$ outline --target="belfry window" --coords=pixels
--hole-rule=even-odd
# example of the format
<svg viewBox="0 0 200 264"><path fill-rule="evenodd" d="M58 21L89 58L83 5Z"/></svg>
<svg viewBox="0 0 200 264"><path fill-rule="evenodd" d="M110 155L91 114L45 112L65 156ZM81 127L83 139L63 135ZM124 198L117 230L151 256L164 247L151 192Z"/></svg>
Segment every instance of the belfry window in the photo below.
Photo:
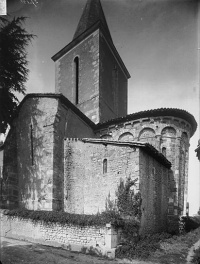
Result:
<svg viewBox="0 0 200 264"><path fill-rule="evenodd" d="M75 92L75 104L78 104L79 102L79 58L77 57L75 57L74 62L74 76Z"/></svg>
<svg viewBox="0 0 200 264"><path fill-rule="evenodd" d="M103 174L107 173L107 159L104 159L103 162Z"/></svg>

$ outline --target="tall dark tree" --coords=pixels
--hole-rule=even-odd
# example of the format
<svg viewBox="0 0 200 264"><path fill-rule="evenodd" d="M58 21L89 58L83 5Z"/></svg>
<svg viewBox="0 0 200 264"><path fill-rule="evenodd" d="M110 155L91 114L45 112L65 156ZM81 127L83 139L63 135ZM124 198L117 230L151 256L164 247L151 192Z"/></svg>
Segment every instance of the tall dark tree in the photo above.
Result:
<svg viewBox="0 0 200 264"><path fill-rule="evenodd" d="M27 59L27 53L26 49L31 40L34 36L33 34L29 34L23 26L26 19L25 17L21 17L15 18L11 21L7 19L0 17L0 133L5 133L8 126L11 122L14 114L17 108L18 100L16 96L16 92L20 93L25 94L26 89L25 84L27 80L29 71L27 67L28 62Z"/></svg>

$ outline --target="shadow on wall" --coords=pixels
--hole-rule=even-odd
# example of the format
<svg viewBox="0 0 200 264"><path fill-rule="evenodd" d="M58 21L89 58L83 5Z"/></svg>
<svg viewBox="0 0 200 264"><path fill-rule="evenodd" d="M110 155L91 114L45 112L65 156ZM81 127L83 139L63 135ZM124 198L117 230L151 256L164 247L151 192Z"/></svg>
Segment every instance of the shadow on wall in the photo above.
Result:
<svg viewBox="0 0 200 264"><path fill-rule="evenodd" d="M58 186L58 182L55 176L58 172L57 168L54 166L57 154L57 150L55 147L57 140L55 137L55 112L58 110L53 111L49 111L50 107L53 108L53 106L43 107L42 99L34 98L25 102L20 110L18 117L12 127L5 143L3 178L3 189L4 195L3 208L7 208L11 209L19 207L24 207L31 210L46 210L59 209L63 206L58 205L58 199L56 190ZM59 193L63 195L61 189L59 187ZM61 151L60 146L57 146Z"/></svg>

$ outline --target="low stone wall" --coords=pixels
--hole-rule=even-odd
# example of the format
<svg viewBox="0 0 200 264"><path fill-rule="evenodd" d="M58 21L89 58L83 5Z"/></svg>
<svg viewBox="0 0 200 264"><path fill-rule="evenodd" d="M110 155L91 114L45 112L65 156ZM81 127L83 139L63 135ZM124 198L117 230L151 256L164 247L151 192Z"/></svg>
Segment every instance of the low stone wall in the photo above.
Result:
<svg viewBox="0 0 200 264"><path fill-rule="evenodd" d="M119 236L112 226L109 224L103 227L97 227L93 226L87 227L83 227L70 225L50 224L45 224L41 222L36 223L29 220L24 219L20 219L16 217L12 218L5 215L1 212L1 236L19 239L52 246L61 247L65 249L76 251L80 251L84 253L91 252L95 253L99 255L105 255L111 258L115 258L115 249L118 243Z"/></svg>

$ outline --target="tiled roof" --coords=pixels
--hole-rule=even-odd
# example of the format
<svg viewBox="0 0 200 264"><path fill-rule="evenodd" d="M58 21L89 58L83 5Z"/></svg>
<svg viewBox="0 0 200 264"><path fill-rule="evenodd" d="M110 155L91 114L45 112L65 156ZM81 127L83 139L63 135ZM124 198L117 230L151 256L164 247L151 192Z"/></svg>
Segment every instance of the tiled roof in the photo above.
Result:
<svg viewBox="0 0 200 264"><path fill-rule="evenodd" d="M192 128L192 136L196 130L197 126L194 116L187 112L187 111L175 108L158 108L160 109L155 109L137 112L137 113L130 114L126 116L113 119L97 124L97 129L100 129L113 124L117 124L128 121L132 121L143 118L159 117L168 116L175 117L183 119L189 123L191 123L190 124Z"/></svg>
<svg viewBox="0 0 200 264"><path fill-rule="evenodd" d="M137 141L131 141L133 142L127 141L118 141L105 139L89 138L88 138L79 139L85 143L94 143L108 145L110 144L111 145L125 146L136 147L142 148L144 151L148 153L158 161L162 164L168 168L171 168L171 162L161 153L158 150L148 143L141 142Z"/></svg>

